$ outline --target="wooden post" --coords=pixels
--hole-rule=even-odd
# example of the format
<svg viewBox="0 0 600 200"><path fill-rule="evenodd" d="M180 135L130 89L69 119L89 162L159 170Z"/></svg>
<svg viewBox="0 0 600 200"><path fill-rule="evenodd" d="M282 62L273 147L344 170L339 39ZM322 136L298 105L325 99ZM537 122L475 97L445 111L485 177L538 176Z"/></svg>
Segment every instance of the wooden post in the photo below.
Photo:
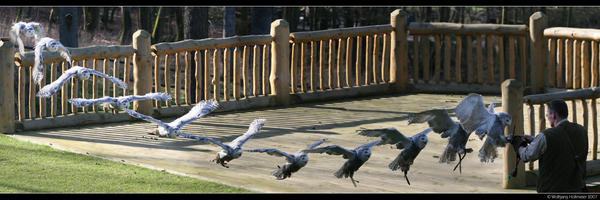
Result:
<svg viewBox="0 0 600 200"><path fill-rule="evenodd" d="M466 55L467 57L467 82L468 84L472 84L474 81L473 62L473 58L472 41L472 37L471 35L467 35L466 39L467 39Z"/></svg>
<svg viewBox="0 0 600 200"><path fill-rule="evenodd" d="M537 12L530 16L529 21L529 26L531 46L530 50L531 56L530 82L533 93L543 93L545 88L546 78L545 63L546 61L547 47L546 42L548 41L544 38L543 33L544 30L547 25L546 20L546 16L541 12Z"/></svg>
<svg viewBox="0 0 600 200"><path fill-rule="evenodd" d="M574 89L580 89L581 87L581 74L582 60L581 53L582 47L582 43L585 41L580 40L576 40L575 44L574 45L574 61L573 66L574 70L574 78L573 82L574 86Z"/></svg>
<svg viewBox="0 0 600 200"><path fill-rule="evenodd" d="M515 36L509 36L509 78L513 79L516 78L516 72L515 67L516 59L515 54L516 48L515 50L515 45L516 39L515 41Z"/></svg>
<svg viewBox="0 0 600 200"><path fill-rule="evenodd" d="M420 45L419 38L420 38L419 35L413 35L413 73L414 71L413 79L413 83L419 83L419 43Z"/></svg>
<svg viewBox="0 0 600 200"><path fill-rule="evenodd" d="M504 39L502 35L498 35L497 37L496 35L498 42L498 60L499 76L500 74L499 80L501 81L505 80L505 61L504 52L505 54L504 45Z"/></svg>
<svg viewBox="0 0 600 200"><path fill-rule="evenodd" d="M481 35L475 35L476 43L476 49L477 63L476 67L477 71L476 78L477 76L477 82L479 85L483 85L484 81L483 64L483 60L482 43L483 43Z"/></svg>
<svg viewBox="0 0 600 200"><path fill-rule="evenodd" d="M201 68L202 57L200 51L194 51L194 61L193 61L195 64L195 74L193 74L193 77L196 82L196 84L197 85L193 86L195 91L195 101L196 103L201 101L202 94L201 94L203 82L203 80Z"/></svg>
<svg viewBox="0 0 600 200"><path fill-rule="evenodd" d="M315 75L316 71L315 69L316 65L316 45L315 41L311 41L310 44L311 44L310 63L310 88L312 92L314 92L316 87ZM350 41L350 38L349 39Z"/></svg>
<svg viewBox="0 0 600 200"><path fill-rule="evenodd" d="M565 82L565 78L563 74L563 72L565 60L564 56L565 52L563 47L565 42L565 39L560 39L560 38L556 40L557 46L557 50L558 48L557 54L558 64L556 78L556 84L558 88L564 88Z"/></svg>
<svg viewBox="0 0 600 200"><path fill-rule="evenodd" d="M147 31L143 30L137 30L133 35L133 42L132 42L135 52L133 56L134 62L133 72L134 76L134 89L133 91L134 95L144 95L148 93L152 92L152 66L151 61L152 57L151 53L151 36ZM152 102L151 100L147 100L143 101L134 101L133 105L133 109L137 112L147 115L151 115L153 113Z"/></svg>
<svg viewBox="0 0 600 200"><path fill-rule="evenodd" d="M591 52L591 86L593 87L597 87L598 85L598 47L598 43L595 41L591 41L591 47L592 45Z"/></svg>
<svg viewBox="0 0 600 200"><path fill-rule="evenodd" d="M592 156L593 160L596 160L597 158L597 152L598 134L597 115L596 98L594 98L591 100L592 122L593 131L592 152Z"/></svg>
<svg viewBox="0 0 600 200"><path fill-rule="evenodd" d="M289 85L290 79L289 64L290 66L289 50L289 23L282 19L278 19L271 23L270 35L275 39L271 44L272 49L271 54L271 71L270 76L271 94L275 96L275 103L281 105L290 105L290 89Z"/></svg>
<svg viewBox="0 0 600 200"><path fill-rule="evenodd" d="M14 79L15 69L13 61L14 59L14 44L7 39L2 39L0 43L0 74L9 74L0 80L0 133L14 133L15 129L15 112L14 108L15 103L14 92Z"/></svg>
<svg viewBox="0 0 600 200"><path fill-rule="evenodd" d="M582 78L581 88L589 88L590 86L590 77L591 79L590 72L590 66L589 53L588 55L590 45L590 41L583 41L582 44L582 50L581 54L582 60L582 70L580 70Z"/></svg>
<svg viewBox="0 0 600 200"><path fill-rule="evenodd" d="M204 88L204 100L209 100L210 98L210 79L209 81L210 73L210 68L211 68L209 64L209 55L210 51L207 49L208 50L204 50Z"/></svg>
<svg viewBox="0 0 600 200"><path fill-rule="evenodd" d="M532 103L531 105L530 103L528 111L529 115L529 135L534 136L535 134L535 107ZM533 170L534 164L533 166L533 162L529 162L528 164L528 168L529 170Z"/></svg>
<svg viewBox="0 0 600 200"><path fill-rule="evenodd" d="M361 85L361 80L360 82L361 74L360 68L362 61L361 51L362 49L362 38L361 36L357 36L356 45L357 46L356 50L356 54L355 73L355 86L358 87ZM321 83L321 89L323 85ZM324 48L321 48L321 52L323 49ZM321 58L322 56L324 54L321 54Z"/></svg>
<svg viewBox="0 0 600 200"><path fill-rule="evenodd" d="M462 82L462 59L462 35L456 35L456 43L457 45L455 65L456 79L456 83L461 84Z"/></svg>
<svg viewBox="0 0 600 200"><path fill-rule="evenodd" d="M491 85L495 84L494 83L495 70L494 69L494 61L493 54L494 52L493 35L489 34L485 36L487 40L486 42L487 52L487 65L489 75L488 79L488 83Z"/></svg>
<svg viewBox="0 0 600 200"><path fill-rule="evenodd" d="M291 75L290 79L291 85L291 91L292 93L296 93L297 78L296 77L298 58L298 47L297 43L293 43L292 46L291 65Z"/></svg>
<svg viewBox="0 0 600 200"><path fill-rule="evenodd" d="M441 46L440 35L436 34L437 35L434 35L435 40L434 44L435 50L435 58L434 63L435 61L434 70L433 81L438 84L442 83L441 82L440 80L441 66Z"/></svg>
<svg viewBox="0 0 600 200"><path fill-rule="evenodd" d="M505 129L505 134L508 135L510 131L515 130L514 135L523 135L523 119L522 86L521 82L514 79L507 79L502 84L502 112L506 112L512 116L512 124ZM513 171L516 160L516 155L511 145L509 143L504 149L504 162L502 184L505 189L521 188L526 185L524 165L521 161L518 165L518 176L508 179L508 175Z"/></svg>
<svg viewBox="0 0 600 200"><path fill-rule="evenodd" d="M408 15L404 10L397 9L392 12L390 16L390 22L393 29L391 36L391 47L390 70L390 83L395 86L401 90L405 90L406 88L408 78L407 69L408 52L407 31L407 19Z"/></svg>
<svg viewBox="0 0 600 200"><path fill-rule="evenodd" d="M573 87L573 64L574 62L572 58L573 58L573 39L565 39L566 46L565 61L566 81L566 88L572 89Z"/></svg>
<svg viewBox="0 0 600 200"><path fill-rule="evenodd" d="M551 87L556 87L556 39L554 39L550 38L549 40L548 38L549 43L548 45L549 49L548 62L548 69L547 73L549 77L548 78L548 86Z"/></svg>
<svg viewBox="0 0 600 200"><path fill-rule="evenodd" d="M249 85L250 78L249 76L251 75L250 70L250 62L249 64L250 56L250 46L244 46L243 51L243 61L242 70L243 88L243 92L244 98L248 98L249 94L250 94L249 89L250 91L250 83Z"/></svg>
<svg viewBox="0 0 600 200"><path fill-rule="evenodd" d="M346 74L346 79L345 79L347 87L352 87L351 82L350 80L352 76L350 75L351 73L351 68L352 62L351 64L352 58L352 37L348 37L347 39L346 58L346 66L345 70ZM314 83L312 83L312 67L314 62L312 61L315 56L313 56L314 54L313 45L311 45L311 90L313 86L314 88Z"/></svg>
<svg viewBox="0 0 600 200"><path fill-rule="evenodd" d="M259 66L260 60L260 50L259 45L255 45L253 49L253 94L255 97L259 96L260 91L259 88L260 85L259 78L260 64Z"/></svg>
<svg viewBox="0 0 600 200"><path fill-rule="evenodd" d="M305 44L309 44L305 42L302 42L300 46L300 67L299 76L300 84L300 88L302 92L306 93L306 79L304 74L305 70L307 54Z"/></svg>
<svg viewBox="0 0 600 200"><path fill-rule="evenodd" d="M240 68L239 64L241 53L240 54L240 50L239 46L234 48L233 57L233 62L232 60L233 65L232 76L233 76L232 80L232 84L233 88L232 89L233 93L233 97L235 100L239 100L240 96L241 89L240 80Z"/></svg>
<svg viewBox="0 0 600 200"><path fill-rule="evenodd" d="M219 66L221 59L221 55L220 48L219 50L218 48L214 50L213 55L213 77L212 81L213 89L213 96L214 100L219 101L220 99L220 83L221 73L221 69Z"/></svg>

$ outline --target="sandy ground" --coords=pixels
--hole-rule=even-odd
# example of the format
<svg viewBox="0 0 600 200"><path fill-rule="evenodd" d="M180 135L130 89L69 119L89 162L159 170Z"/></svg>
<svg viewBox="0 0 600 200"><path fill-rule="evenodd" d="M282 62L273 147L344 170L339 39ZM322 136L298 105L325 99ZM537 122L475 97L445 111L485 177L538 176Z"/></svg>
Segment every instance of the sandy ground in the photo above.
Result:
<svg viewBox="0 0 600 200"><path fill-rule="evenodd" d="M361 182L355 188L349 179L338 179L332 175L345 161L342 157L323 154L309 154L310 160L306 166L286 180L276 180L270 173L286 161L282 158L260 153L245 152L242 157L230 162L230 168L224 168L210 161L221 147L184 138L171 139L150 137L145 132L155 125L145 122L118 123L80 127L23 132L12 135L16 138L75 152L92 155L217 182L261 192L340 193L358 192L377 193L493 193L536 192L532 190L507 190L501 188L503 151L499 149L500 155L494 163L480 163L476 153L469 153L463 162L462 173L452 170L455 164L442 164L437 161L447 142L435 133L429 134L429 142L416 160L408 174L411 182L409 187L400 171L393 172L387 166L400 151L388 145L374 147L372 156L355 174L355 178ZM427 128L426 124L407 125L407 114L438 107L453 109L465 95L412 94L404 95L382 96L330 102L297 105L292 107L284 107L238 112L216 113L194 122L185 127L183 131L228 142L245 132L250 122L257 118L264 118L268 120L261 132L244 145L244 149L265 148L277 148L286 152L292 153L325 137L330 139L322 145L336 144L351 149L377 139L358 135L354 132L361 127L368 128L395 127L407 136L411 136ZM483 142L472 134L466 146L478 151ZM484 96L484 102L501 102L501 96ZM175 118L162 119L169 122ZM502 107L496 107L496 111L500 111Z"/></svg>

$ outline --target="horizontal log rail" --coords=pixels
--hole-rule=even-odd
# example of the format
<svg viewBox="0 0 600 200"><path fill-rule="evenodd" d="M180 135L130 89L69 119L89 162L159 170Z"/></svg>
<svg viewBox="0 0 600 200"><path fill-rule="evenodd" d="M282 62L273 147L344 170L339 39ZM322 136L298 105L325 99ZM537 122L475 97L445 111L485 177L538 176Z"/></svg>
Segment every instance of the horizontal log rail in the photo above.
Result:
<svg viewBox="0 0 600 200"><path fill-rule="evenodd" d="M125 57L132 56L136 51L129 45L111 45L109 46L96 46L76 48L67 48L71 55L71 60L78 60L91 59L106 58ZM14 63L18 66L34 66L34 51L31 52L27 52L23 55L18 54L20 53L15 53ZM44 59L42 64L49 64L64 61L64 58L60 56L60 52L48 52L46 51L43 53Z"/></svg>
<svg viewBox="0 0 600 200"><path fill-rule="evenodd" d="M566 101L570 100L589 99L600 98L600 87L595 87L593 88L589 88L570 91L564 92L551 93L531 95L525 96L523 98L523 103L526 103L530 105L539 104L543 104L551 101L557 99L561 99Z"/></svg>
<svg viewBox="0 0 600 200"><path fill-rule="evenodd" d="M544 30L544 36L546 37L561 38L566 38L582 40L590 40L599 41L600 39L600 30L596 29L573 28L565 27L554 27L552 28L548 28Z"/></svg>
<svg viewBox="0 0 600 200"><path fill-rule="evenodd" d="M306 42L323 40L334 39L338 39L351 37L371 35L375 34L384 33L390 33L393 29L391 25L374 25L372 26L354 27L333 29L317 31L303 32L298 32L290 33L290 42L296 43L299 42Z"/></svg>
<svg viewBox="0 0 600 200"><path fill-rule="evenodd" d="M455 23L433 22L413 22L408 24L409 33L413 35L426 34L446 34L450 33L457 34L486 34L509 35L525 35L529 34L529 30L527 25L510 25L488 24L459 24Z"/></svg>
<svg viewBox="0 0 600 200"><path fill-rule="evenodd" d="M223 38L211 38L196 40L185 40L177 42L169 42L159 43L151 46L153 56L180 52L184 51L201 50L211 49L226 48L237 46L262 45L270 44L273 40L272 36L268 35L260 35L238 36Z"/></svg>

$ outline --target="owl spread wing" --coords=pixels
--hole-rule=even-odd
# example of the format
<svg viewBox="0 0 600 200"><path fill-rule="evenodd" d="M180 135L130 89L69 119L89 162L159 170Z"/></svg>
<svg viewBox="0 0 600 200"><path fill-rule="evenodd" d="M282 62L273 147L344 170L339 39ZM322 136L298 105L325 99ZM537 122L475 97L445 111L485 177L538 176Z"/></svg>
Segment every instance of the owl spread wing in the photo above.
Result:
<svg viewBox="0 0 600 200"><path fill-rule="evenodd" d="M349 159L354 157L355 155L354 151L353 150L349 150L337 145L331 145L329 146L321 147L313 149L305 150L304 151L304 152L311 153L326 153L330 155L343 155L343 157Z"/></svg>
<svg viewBox="0 0 600 200"><path fill-rule="evenodd" d="M265 119L255 119L251 124L247 132L233 140L233 141L229 143L229 146L234 149L241 149L242 145L245 143L256 134L260 132L259 131L264 125L266 121Z"/></svg>
<svg viewBox="0 0 600 200"><path fill-rule="evenodd" d="M272 155L282 157L286 157L286 160L289 162L293 162L296 156L288 154L284 152L273 148L274 149L262 149L244 150L247 152L254 152L267 153L268 155Z"/></svg>
<svg viewBox="0 0 600 200"><path fill-rule="evenodd" d="M72 104L79 107L83 107L93 105L99 105L105 103L113 103L117 101L117 99L112 97L105 96L105 97L94 99L73 98L67 100Z"/></svg>
<svg viewBox="0 0 600 200"><path fill-rule="evenodd" d="M59 89L61 89L64 84L74 76L77 75L78 71L80 67L79 66L75 66L63 72L60 77L56 80L47 85L45 85L39 92L38 90L37 96L42 98L46 98L50 97L56 93Z"/></svg>
<svg viewBox="0 0 600 200"><path fill-rule="evenodd" d="M491 113L485 108L482 96L478 94L471 93L464 99L461 102L456 108L456 117L459 119L462 126L467 133L470 133L478 129L485 129L493 123L495 119L495 115Z"/></svg>
<svg viewBox="0 0 600 200"><path fill-rule="evenodd" d="M451 119L446 109L441 108L425 111L418 113L413 113L409 114L408 124L415 123L422 123L427 122L434 132L438 133L442 133L448 130L450 130L456 127L457 123Z"/></svg>
<svg viewBox="0 0 600 200"><path fill-rule="evenodd" d="M125 108L124 110L131 116L145 120L151 122L153 122L164 128L170 132L174 129L163 122L150 116L144 115L140 113L134 111L130 109Z"/></svg>
<svg viewBox="0 0 600 200"><path fill-rule="evenodd" d="M187 124L191 122L208 114L218 108L219 104L215 101L213 100L209 100L207 101L202 101L200 102L192 108L189 112L175 120L169 123L170 126L176 129L180 129Z"/></svg>
<svg viewBox="0 0 600 200"><path fill-rule="evenodd" d="M114 83L119 87L125 89L128 87L126 83L117 78L92 69L86 68L84 68L85 72L98 76L102 77L109 80Z"/></svg>
<svg viewBox="0 0 600 200"><path fill-rule="evenodd" d="M394 128L384 128L380 129L363 129L357 130L358 134L361 135L371 137L381 137L381 141L378 145L387 144L392 144L401 143L403 147L404 146L408 146L411 142L410 138L409 138L405 136Z"/></svg>
<svg viewBox="0 0 600 200"><path fill-rule="evenodd" d="M300 150L299 152L301 152L305 150L317 148L316 147L328 140L328 138L325 138L321 140L312 144L309 146Z"/></svg>
<svg viewBox="0 0 600 200"><path fill-rule="evenodd" d="M180 136L187 138L194 139L202 141L207 141L215 144L219 146L227 151L231 152L233 149L230 147L222 143L221 142L211 138L198 136L182 132L179 132Z"/></svg>

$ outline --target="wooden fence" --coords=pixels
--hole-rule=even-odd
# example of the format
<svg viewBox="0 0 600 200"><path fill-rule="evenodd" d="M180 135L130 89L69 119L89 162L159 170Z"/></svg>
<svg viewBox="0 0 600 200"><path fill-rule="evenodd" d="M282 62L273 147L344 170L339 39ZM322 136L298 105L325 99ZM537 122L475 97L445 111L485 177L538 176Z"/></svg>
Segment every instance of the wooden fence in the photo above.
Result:
<svg viewBox="0 0 600 200"><path fill-rule="evenodd" d="M469 24L441 23L410 23L408 29L412 38L412 48L411 77L414 83L420 83L442 85L442 84L473 85L483 86L488 85L498 87L503 80L510 78L525 81L527 70L527 54L528 26L524 25ZM430 49L432 45L434 50L432 55Z"/></svg>
<svg viewBox="0 0 600 200"><path fill-rule="evenodd" d="M535 62L527 60L527 41L536 41L527 25L460 24L442 23L407 23L407 14L399 9L390 14L390 24L318 31L289 33L288 23L283 20L277 20L272 23L270 34L206 39L150 44L148 32L140 30L133 34L133 45L69 48L75 64L95 69L124 79L130 87L124 90L119 89L105 80L93 76L88 80L74 79L50 99L36 98L37 86L33 87L30 71L33 64L33 52L26 53L23 57L12 52L17 69L17 82L13 87L16 92L13 98L17 105L15 112L6 114L16 119L16 129L25 130L130 120L134 119L124 113L112 114L96 108L77 108L69 104L67 99L76 97L93 98L157 92L168 92L174 99L168 102L143 101L132 104L136 111L158 117L178 116L186 112L198 101L212 99L220 101L222 106L218 111L235 110L377 94L413 92L466 92L499 93L498 83L506 78L526 77L527 65ZM46 85L66 69L64 61L57 53L44 53L46 67ZM435 51L432 58L428 48L432 43ZM487 56L482 55L485 46ZM7 128L4 132L15 131Z"/></svg>
<svg viewBox="0 0 600 200"><path fill-rule="evenodd" d="M549 28L544 30L544 35L548 40L548 81L548 86L555 88L577 89L584 88L595 87L599 86L598 73L598 61L599 57L598 50L598 41L600 41L600 30L594 29L568 28L562 27Z"/></svg>

